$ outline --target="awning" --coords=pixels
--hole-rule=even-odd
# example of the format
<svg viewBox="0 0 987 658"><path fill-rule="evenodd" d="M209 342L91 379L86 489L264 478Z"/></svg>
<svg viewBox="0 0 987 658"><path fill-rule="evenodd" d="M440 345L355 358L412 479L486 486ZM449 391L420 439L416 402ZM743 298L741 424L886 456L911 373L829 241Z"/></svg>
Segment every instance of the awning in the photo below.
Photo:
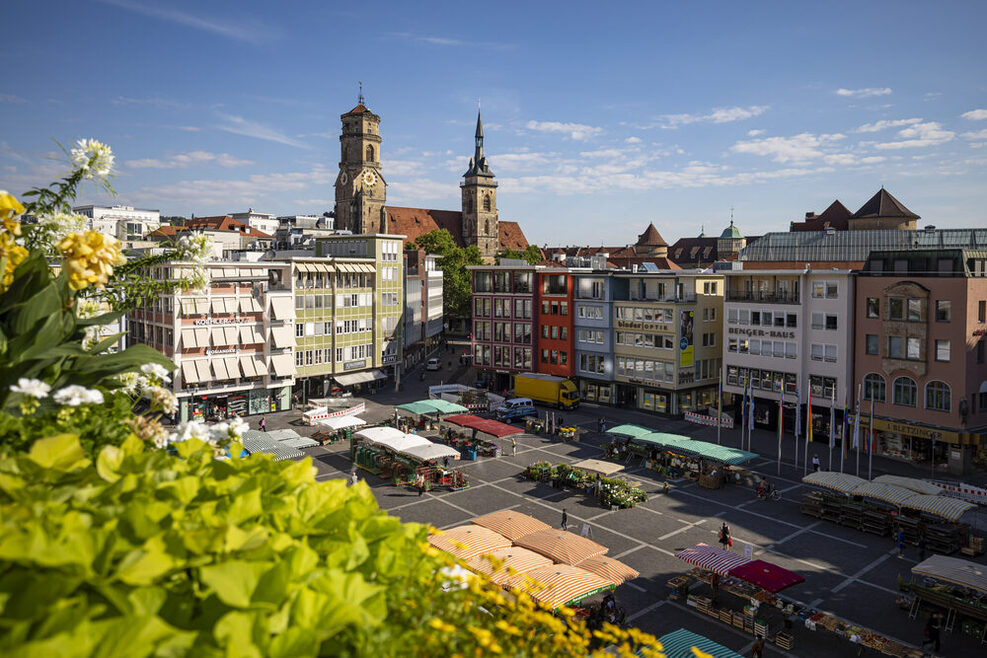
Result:
<svg viewBox="0 0 987 658"><path fill-rule="evenodd" d="M295 261L294 265L297 271L304 272L309 272L313 271L308 263L301 262Z"/></svg>
<svg viewBox="0 0 987 658"><path fill-rule="evenodd" d="M508 586L528 592L532 599L554 608L560 607L568 603L574 603L600 592L613 589L612 583L584 569L566 564L555 564L533 569L525 573L519 574L508 581Z"/></svg>
<svg viewBox="0 0 987 658"><path fill-rule="evenodd" d="M631 441L648 444L657 447L665 449L679 449L685 444L690 444L694 441L688 437L679 435L655 432L648 433L631 437Z"/></svg>
<svg viewBox="0 0 987 658"><path fill-rule="evenodd" d="M239 363L244 376L246 378L256 377L257 373L254 365L255 361L253 356L241 356L239 359Z"/></svg>
<svg viewBox="0 0 987 658"><path fill-rule="evenodd" d="M400 409L418 415L436 413L457 413L461 414L468 411L467 407L440 399L429 399L398 405L396 405L395 409Z"/></svg>
<svg viewBox="0 0 987 658"><path fill-rule="evenodd" d="M987 567L981 564L972 562L966 560L939 555L934 555L912 568L912 573L918 575L956 584L987 594Z"/></svg>
<svg viewBox="0 0 987 658"><path fill-rule="evenodd" d="M901 507L920 511L952 521L957 521L966 511L977 508L977 504L951 497L916 494L903 503Z"/></svg>
<svg viewBox="0 0 987 658"><path fill-rule="evenodd" d="M216 380L227 380L231 378L227 372L224 360L221 358L215 358L210 361Z"/></svg>
<svg viewBox="0 0 987 658"><path fill-rule="evenodd" d="M236 344L236 340L232 343L228 343L224 327L218 326L211 329L212 343L215 346L221 346L233 344Z"/></svg>
<svg viewBox="0 0 987 658"><path fill-rule="evenodd" d="M207 314L209 307L209 300L206 298L188 298L183 300L182 301L182 310L185 315L198 315Z"/></svg>
<svg viewBox="0 0 987 658"><path fill-rule="evenodd" d="M189 328L187 329L183 329L181 333L182 341L183 348L195 348L199 347L196 338L196 334L194 328Z"/></svg>
<svg viewBox="0 0 987 658"><path fill-rule="evenodd" d="M290 354L279 354L271 356L272 368L277 377L292 377L295 373L295 367Z"/></svg>
<svg viewBox="0 0 987 658"><path fill-rule="evenodd" d="M692 650L692 646L715 658L743 658L743 656L705 637L685 629L680 629L662 636L658 640L662 647L662 652L666 658L694 658L695 654Z"/></svg>
<svg viewBox="0 0 987 658"><path fill-rule="evenodd" d="M435 407L439 413L464 413L468 411L467 407L439 398L431 399L428 402Z"/></svg>
<svg viewBox="0 0 987 658"><path fill-rule="evenodd" d="M400 433L402 434L399 436L394 435L382 437L373 442L378 445L390 449L396 452L402 452L409 449L417 447L431 445L430 441L418 435Z"/></svg>
<svg viewBox="0 0 987 658"><path fill-rule="evenodd" d="M239 327L235 325L229 325L224 327L224 335L225 333L226 344L231 345L235 345L239 344Z"/></svg>
<svg viewBox="0 0 987 658"><path fill-rule="evenodd" d="M185 385L186 384L194 384L199 382L198 374L195 367L195 363L191 361L182 361L182 372Z"/></svg>
<svg viewBox="0 0 987 658"><path fill-rule="evenodd" d="M620 434L635 437L647 434L651 434L655 430L631 424L623 424L608 430L607 433Z"/></svg>
<svg viewBox="0 0 987 658"><path fill-rule="evenodd" d="M867 480L848 474L837 473L830 471L821 471L810 473L803 477L802 481L807 484L831 489L843 493L850 493L857 487L867 482Z"/></svg>
<svg viewBox="0 0 987 658"><path fill-rule="evenodd" d="M588 558L607 553L608 548L576 533L549 528L526 535L515 541L516 544L542 554L554 561L566 564L575 564Z"/></svg>
<svg viewBox="0 0 987 658"><path fill-rule="evenodd" d="M398 452L409 457L422 461L435 461L447 458L460 460L460 453L454 449L448 446L429 442L427 445L416 446L399 450Z"/></svg>
<svg viewBox="0 0 987 658"><path fill-rule="evenodd" d="M209 366L209 360L201 359L194 362L195 363L200 382L204 384L211 382L213 378Z"/></svg>
<svg viewBox="0 0 987 658"><path fill-rule="evenodd" d="M271 328L272 341L276 348L290 348L294 343L294 338L292 332L292 328L289 326L276 326Z"/></svg>
<svg viewBox="0 0 987 658"><path fill-rule="evenodd" d="M355 435L363 438L372 443L376 443L385 438L391 436L403 436L404 432L393 427L385 426L378 426L368 428L355 432Z"/></svg>
<svg viewBox="0 0 987 658"><path fill-rule="evenodd" d="M618 463L594 459L587 459L576 463L572 464L572 468L577 468L581 470L600 474L608 477L623 470L623 466Z"/></svg>
<svg viewBox="0 0 987 658"><path fill-rule="evenodd" d="M732 568L745 564L749 561L744 556L711 546L704 543L700 543L692 547L682 550L675 554L676 557L703 569L717 573L722 576L727 576Z"/></svg>
<svg viewBox="0 0 987 658"><path fill-rule="evenodd" d="M239 298L240 313L249 313L262 312L262 308L258 302L251 296Z"/></svg>
<svg viewBox="0 0 987 658"><path fill-rule="evenodd" d="M345 387L377 380L381 380L386 379L386 375L382 372L378 370L372 370L340 375L333 375L333 379L341 386Z"/></svg>
<svg viewBox="0 0 987 658"><path fill-rule="evenodd" d="M197 347L201 348L205 348L209 347L209 336L210 332L208 327L196 327L195 330Z"/></svg>
<svg viewBox="0 0 987 658"><path fill-rule="evenodd" d="M230 379L238 379L240 376L239 357L235 356L230 357L225 357L224 360L228 374Z"/></svg>
<svg viewBox="0 0 987 658"><path fill-rule="evenodd" d="M756 453L697 440L681 441L675 442L673 438L678 435L664 435L666 441L671 441L669 449L683 451L697 457L730 465L745 463L760 456ZM636 440L643 440L648 437L640 437Z"/></svg>
<svg viewBox="0 0 987 658"><path fill-rule="evenodd" d="M873 482L888 484L908 489L914 492L927 495L938 495L942 493L943 489L937 485L918 479L900 476L890 475L882 475L873 479Z"/></svg>
<svg viewBox="0 0 987 658"><path fill-rule="evenodd" d="M486 527L514 541L526 535L544 530L550 530L551 526L531 516L512 510L502 510L481 516L472 520L473 524Z"/></svg>
<svg viewBox="0 0 987 658"><path fill-rule="evenodd" d="M850 494L854 496L860 496L877 499L895 506L900 507L907 500L917 495L914 491L891 485L877 482L866 482L851 490Z"/></svg>
<svg viewBox="0 0 987 658"><path fill-rule="evenodd" d="M762 560L755 560L730 569L729 575L743 580L771 593L775 593L806 580L802 576L781 567Z"/></svg>
<svg viewBox="0 0 987 658"><path fill-rule="evenodd" d="M212 300L212 312L221 314L234 313L236 312L236 302L235 298L219 297L214 297Z"/></svg>
<svg viewBox="0 0 987 658"><path fill-rule="evenodd" d="M328 427L335 430L342 429L349 427L354 427L366 424L367 422L354 416L337 416L327 418L319 419L314 422Z"/></svg>
<svg viewBox="0 0 987 658"><path fill-rule="evenodd" d="M256 372L258 376L267 376L269 372L266 362L262 357L254 357L254 367Z"/></svg>
<svg viewBox="0 0 987 658"><path fill-rule="evenodd" d="M415 402L396 405L394 409L399 409L414 414L418 415L436 413L435 407L426 401L418 401Z"/></svg>
<svg viewBox="0 0 987 658"><path fill-rule="evenodd" d="M620 585L628 580L632 580L640 576L640 573L627 565L613 558L602 555L589 558L580 562L576 566L591 572L610 582L614 585Z"/></svg>
<svg viewBox="0 0 987 658"><path fill-rule="evenodd" d="M239 328L240 343L244 345L250 345L259 344L265 342L263 337L254 325L244 325Z"/></svg>
<svg viewBox="0 0 987 658"><path fill-rule="evenodd" d="M467 560L494 551L511 547L510 540L486 528L474 525L464 525L449 529L440 534L429 535L428 540L430 544L463 560Z"/></svg>
<svg viewBox="0 0 987 658"><path fill-rule="evenodd" d="M467 414L446 417L444 420L462 427L467 427L493 436L499 438L524 433L523 429L497 421L483 419L473 415Z"/></svg>
<svg viewBox="0 0 987 658"><path fill-rule="evenodd" d="M496 571L487 555L480 555L467 561L467 565L473 572L486 574L491 580L499 585L504 585L518 573L525 573L535 569L553 564L549 558L524 548L514 546L493 551L488 555L502 564Z"/></svg>
<svg viewBox="0 0 987 658"><path fill-rule="evenodd" d="M294 311L292 298L288 296L270 297L272 313L276 320L291 320Z"/></svg>

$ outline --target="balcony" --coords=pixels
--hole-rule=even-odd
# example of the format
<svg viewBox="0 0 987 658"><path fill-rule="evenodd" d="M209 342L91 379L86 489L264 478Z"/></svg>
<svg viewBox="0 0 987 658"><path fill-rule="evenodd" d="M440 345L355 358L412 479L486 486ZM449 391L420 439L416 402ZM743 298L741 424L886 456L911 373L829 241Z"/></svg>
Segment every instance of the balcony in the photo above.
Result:
<svg viewBox="0 0 987 658"><path fill-rule="evenodd" d="M652 296L636 294L632 293L629 297L629 301L641 301L661 303L694 303L696 300L696 294L693 292L687 292L680 295L658 295Z"/></svg>
<svg viewBox="0 0 987 658"><path fill-rule="evenodd" d="M789 304L800 304L800 299L797 292L746 291L732 291L728 290L726 293L726 302L753 302L766 303Z"/></svg>

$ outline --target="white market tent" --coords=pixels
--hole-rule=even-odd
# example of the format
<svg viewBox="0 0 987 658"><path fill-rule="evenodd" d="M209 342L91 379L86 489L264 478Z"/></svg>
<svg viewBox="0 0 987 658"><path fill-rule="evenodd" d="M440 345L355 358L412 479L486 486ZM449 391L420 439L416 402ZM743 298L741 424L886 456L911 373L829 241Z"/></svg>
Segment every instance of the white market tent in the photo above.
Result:
<svg viewBox="0 0 987 658"><path fill-rule="evenodd" d="M432 443L427 445L415 446L401 450L402 454L424 461L432 461L448 457L451 459L460 459L460 453L449 446Z"/></svg>
<svg viewBox="0 0 987 658"><path fill-rule="evenodd" d="M393 427L383 426L376 426L357 431L355 434L371 443L379 443L384 439L388 437L403 437L405 433Z"/></svg>
<svg viewBox="0 0 987 658"><path fill-rule="evenodd" d="M377 444L390 449L396 452L402 453L411 448L427 446L432 444L429 440L417 435L407 434L402 434L402 436L392 436L383 438L377 442Z"/></svg>
<svg viewBox="0 0 987 658"><path fill-rule="evenodd" d="M339 416L316 420L317 423L328 427L331 429L336 430L364 425L367 422L353 416Z"/></svg>
<svg viewBox="0 0 987 658"><path fill-rule="evenodd" d="M604 476L609 477L623 470L623 466L617 463L594 459L588 459L572 464L573 468L577 468L581 470L599 474Z"/></svg>
<svg viewBox="0 0 987 658"><path fill-rule="evenodd" d="M943 492L943 488L934 484L921 480L913 478L891 475L881 475L873 479L872 481L905 488L920 494L929 495L938 495Z"/></svg>
<svg viewBox="0 0 987 658"><path fill-rule="evenodd" d="M987 569L984 565L961 559L938 555L934 555L912 568L914 574L952 583L966 587L987 594Z"/></svg>

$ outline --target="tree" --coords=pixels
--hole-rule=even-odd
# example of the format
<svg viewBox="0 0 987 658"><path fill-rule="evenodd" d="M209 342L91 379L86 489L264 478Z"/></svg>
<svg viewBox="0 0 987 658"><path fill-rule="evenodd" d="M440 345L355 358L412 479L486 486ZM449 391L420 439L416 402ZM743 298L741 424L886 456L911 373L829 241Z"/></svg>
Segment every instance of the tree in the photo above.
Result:
<svg viewBox="0 0 987 658"><path fill-rule="evenodd" d="M543 255L540 249L535 245L528 245L525 250L504 249L497 253L495 257L498 265L503 258L524 260L530 264L535 265L543 260Z"/></svg>
<svg viewBox="0 0 987 658"><path fill-rule="evenodd" d="M467 266L483 264L482 254L476 246L459 247L450 232L445 229L438 229L417 237L414 243L429 254L439 255L438 266L443 272L444 314L448 316L463 317L470 317L472 311L471 306L472 290L470 274Z"/></svg>

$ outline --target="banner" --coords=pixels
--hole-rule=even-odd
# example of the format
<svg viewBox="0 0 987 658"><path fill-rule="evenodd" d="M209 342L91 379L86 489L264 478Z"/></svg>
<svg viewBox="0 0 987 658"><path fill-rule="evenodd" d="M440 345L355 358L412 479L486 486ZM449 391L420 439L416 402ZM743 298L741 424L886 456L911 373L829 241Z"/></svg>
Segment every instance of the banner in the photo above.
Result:
<svg viewBox="0 0 987 658"><path fill-rule="evenodd" d="M694 345L693 338L694 316L694 311L687 311L683 310L680 316L680 367L692 367L694 364Z"/></svg>

